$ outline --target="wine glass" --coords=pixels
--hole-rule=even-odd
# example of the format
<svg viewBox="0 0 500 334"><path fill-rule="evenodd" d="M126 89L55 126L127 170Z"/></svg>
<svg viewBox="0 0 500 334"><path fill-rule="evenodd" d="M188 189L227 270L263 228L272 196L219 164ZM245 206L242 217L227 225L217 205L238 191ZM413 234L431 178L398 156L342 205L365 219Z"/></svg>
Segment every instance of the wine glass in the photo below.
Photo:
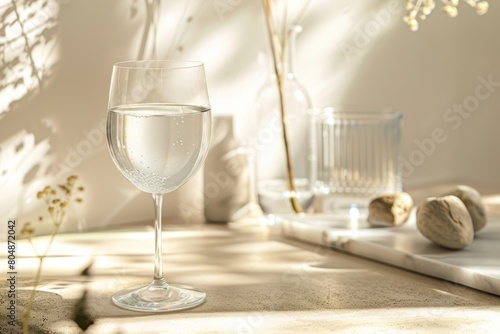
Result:
<svg viewBox="0 0 500 334"><path fill-rule="evenodd" d="M126 309L150 312L160 312L180 310L197 306L205 300L206 294L198 288L167 283L162 273L162 209L163 195L178 188L186 182L200 169L209 149L211 134L211 114L203 64L199 62L185 61L128 61L116 63L113 67L110 89L107 119L107 135L108 145L112 159L123 176L142 191L152 194L155 206L155 252L153 281L148 285L118 292L111 297L115 305Z"/></svg>

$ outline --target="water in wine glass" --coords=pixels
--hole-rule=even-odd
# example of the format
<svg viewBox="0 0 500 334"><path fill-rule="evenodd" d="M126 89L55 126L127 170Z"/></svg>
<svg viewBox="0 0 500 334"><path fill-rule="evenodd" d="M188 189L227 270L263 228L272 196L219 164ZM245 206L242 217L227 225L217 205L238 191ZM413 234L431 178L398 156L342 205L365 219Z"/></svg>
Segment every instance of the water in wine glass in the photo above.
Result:
<svg viewBox="0 0 500 334"><path fill-rule="evenodd" d="M210 140L210 110L202 107L186 105L154 104L138 104L114 107L108 111L108 141L112 157L119 170L129 181L144 192L159 194L171 192L186 182L200 167L207 153Z"/></svg>
<svg viewBox="0 0 500 334"><path fill-rule="evenodd" d="M155 208L154 235L154 266L153 279L150 284L124 289L113 294L112 300L115 305L126 309L147 312L161 312L176 311L197 306L204 302L207 293L197 287L180 284L168 284L164 277L162 263L162 212L163 194L172 192L186 182L200 169L209 149L211 133L211 114L203 64L199 62L185 61L153 60L119 62L113 65L108 105L107 133L108 145L112 159L119 170L131 183L141 190L152 194Z"/></svg>

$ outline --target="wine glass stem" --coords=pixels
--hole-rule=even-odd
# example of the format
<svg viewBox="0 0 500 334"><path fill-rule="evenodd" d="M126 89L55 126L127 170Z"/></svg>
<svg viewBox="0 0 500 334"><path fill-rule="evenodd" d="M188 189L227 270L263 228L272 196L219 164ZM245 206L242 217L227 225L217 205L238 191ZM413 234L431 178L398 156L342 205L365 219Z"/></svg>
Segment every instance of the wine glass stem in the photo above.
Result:
<svg viewBox="0 0 500 334"><path fill-rule="evenodd" d="M154 279L151 285L154 286L163 286L163 287L167 285L166 281L163 276L162 261L162 214L163 194L152 194L155 206L155 250L154 273Z"/></svg>

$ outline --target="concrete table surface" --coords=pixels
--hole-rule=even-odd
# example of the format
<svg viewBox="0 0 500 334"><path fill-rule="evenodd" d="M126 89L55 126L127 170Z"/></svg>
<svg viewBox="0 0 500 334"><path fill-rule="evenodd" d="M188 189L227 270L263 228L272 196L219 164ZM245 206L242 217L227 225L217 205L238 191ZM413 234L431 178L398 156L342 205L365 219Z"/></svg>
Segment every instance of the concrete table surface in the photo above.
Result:
<svg viewBox="0 0 500 334"><path fill-rule="evenodd" d="M129 227L113 230L58 235L50 254L44 263L42 279L31 314L30 333L80 333L81 331L71 319L77 300L87 291L85 310L95 322L85 333L362 333L498 333L500 329L500 298L495 296L445 281L425 276L321 247L283 238L267 227L255 225L202 225L165 226L163 237L163 262L166 281L198 286L207 292L207 301L199 307L175 313L141 313L120 309L112 304L111 295L119 289L150 282L153 269L153 230L149 227ZM29 243L17 240L16 317L19 325L26 304L38 263ZM9 282L2 278L0 306L0 333L21 333L20 327L8 325ZM2 274L7 272L7 251L1 251ZM80 272L91 263L90 276L82 276ZM47 237L37 237L35 242L40 245L47 241ZM7 249L6 242L1 242L0 249Z"/></svg>

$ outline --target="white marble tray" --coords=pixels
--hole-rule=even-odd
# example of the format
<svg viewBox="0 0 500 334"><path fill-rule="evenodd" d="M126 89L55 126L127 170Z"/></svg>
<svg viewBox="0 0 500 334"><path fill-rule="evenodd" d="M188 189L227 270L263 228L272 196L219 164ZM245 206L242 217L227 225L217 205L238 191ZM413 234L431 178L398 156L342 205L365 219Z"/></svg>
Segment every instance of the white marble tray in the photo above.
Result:
<svg viewBox="0 0 500 334"><path fill-rule="evenodd" d="M365 222L355 229L341 219L329 217L311 216L299 218L295 217L279 217L277 221L283 235L312 243L324 245L350 253L420 273L444 279L493 294L500 295L500 219L489 219L487 226L479 232L472 244L466 248L458 251L448 250L432 244L420 234L415 225L414 214L408 223L402 227L390 228L370 228Z"/></svg>

